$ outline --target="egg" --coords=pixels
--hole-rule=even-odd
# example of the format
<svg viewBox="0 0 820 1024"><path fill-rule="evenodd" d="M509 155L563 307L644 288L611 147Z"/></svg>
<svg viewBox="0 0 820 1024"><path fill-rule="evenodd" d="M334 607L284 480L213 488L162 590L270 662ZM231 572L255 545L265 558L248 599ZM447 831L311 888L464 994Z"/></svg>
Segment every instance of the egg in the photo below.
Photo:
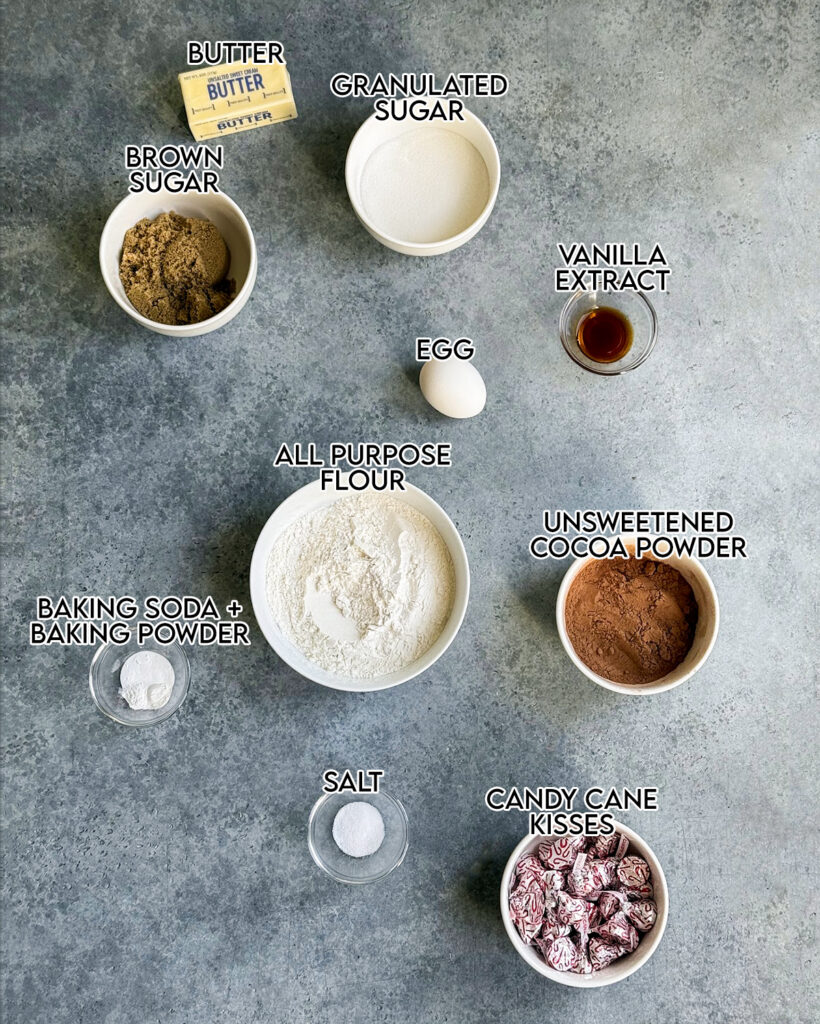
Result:
<svg viewBox="0 0 820 1024"><path fill-rule="evenodd" d="M457 358L449 358L445 360L433 359L425 363L420 373L419 384L423 395L430 405L444 415L453 418L470 418L481 412L486 403L486 388L483 378L471 363Z"/></svg>

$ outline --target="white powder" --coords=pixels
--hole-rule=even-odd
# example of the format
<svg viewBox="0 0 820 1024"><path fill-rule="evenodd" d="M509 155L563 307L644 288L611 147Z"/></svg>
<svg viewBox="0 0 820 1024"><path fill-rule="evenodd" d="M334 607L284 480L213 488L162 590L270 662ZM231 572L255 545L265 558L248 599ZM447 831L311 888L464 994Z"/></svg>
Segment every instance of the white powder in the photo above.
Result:
<svg viewBox="0 0 820 1024"><path fill-rule="evenodd" d="M384 822L381 814L376 807L364 801L353 801L343 806L336 814L332 828L333 838L340 850L348 856L360 858L371 855L381 847L385 834Z"/></svg>
<svg viewBox="0 0 820 1024"><path fill-rule="evenodd" d="M272 548L267 567L267 595L272 614L286 636L309 660L329 672L358 679L372 678L403 669L423 655L439 637L452 611L455 588L454 567L445 542L431 522L413 507L389 495L370 493L337 499L331 506L307 515L286 527Z"/></svg>
<svg viewBox="0 0 820 1024"><path fill-rule="evenodd" d="M162 655L154 651L140 651L129 656L124 662L120 671L120 696L125 699L131 709L138 710L158 710L165 706L170 698L174 683L175 675L172 664Z"/></svg>
<svg viewBox="0 0 820 1024"><path fill-rule="evenodd" d="M362 204L367 217L382 233L402 241L418 243L440 242L464 231L479 217L490 197L489 176L485 162L475 147L464 137L441 127L427 126L412 129L384 143L375 150L365 164L360 184Z"/></svg>

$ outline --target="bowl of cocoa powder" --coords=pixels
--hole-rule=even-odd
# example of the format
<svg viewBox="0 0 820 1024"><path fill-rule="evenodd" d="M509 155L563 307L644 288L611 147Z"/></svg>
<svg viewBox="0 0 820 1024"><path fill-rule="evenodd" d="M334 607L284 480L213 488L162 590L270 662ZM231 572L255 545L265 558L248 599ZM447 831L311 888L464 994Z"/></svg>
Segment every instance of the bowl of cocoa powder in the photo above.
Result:
<svg viewBox="0 0 820 1024"><path fill-rule="evenodd" d="M716 591L702 563L693 557L635 558L635 538L622 536L629 558L580 558L570 566L559 590L556 613L558 632L566 652L578 669L594 682L617 693L644 694L667 691L690 679L706 660L716 640L719 622L719 607Z"/></svg>

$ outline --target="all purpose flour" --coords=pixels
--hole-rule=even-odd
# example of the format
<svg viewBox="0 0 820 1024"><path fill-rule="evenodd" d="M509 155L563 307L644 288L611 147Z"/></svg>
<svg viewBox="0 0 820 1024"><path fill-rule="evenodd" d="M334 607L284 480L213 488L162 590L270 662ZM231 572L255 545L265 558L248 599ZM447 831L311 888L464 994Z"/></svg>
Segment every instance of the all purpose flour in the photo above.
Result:
<svg viewBox="0 0 820 1024"><path fill-rule="evenodd" d="M368 493L339 499L326 508L307 515L291 524L274 543L267 567L267 595L272 614L286 636L311 661L334 674L363 679L372 678L403 669L425 653L439 637L452 611L455 588L454 567L445 542L431 522L413 507L389 495Z"/></svg>

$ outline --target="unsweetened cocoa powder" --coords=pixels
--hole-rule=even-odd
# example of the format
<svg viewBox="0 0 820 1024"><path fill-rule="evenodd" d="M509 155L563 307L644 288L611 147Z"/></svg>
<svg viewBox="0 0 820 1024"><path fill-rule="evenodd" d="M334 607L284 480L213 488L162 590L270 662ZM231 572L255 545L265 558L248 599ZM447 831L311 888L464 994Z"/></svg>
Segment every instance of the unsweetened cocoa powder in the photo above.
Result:
<svg viewBox="0 0 820 1024"><path fill-rule="evenodd" d="M698 615L698 607L692 588L679 571L668 564L647 558L596 559L579 572L570 587L565 607L565 620L568 636L577 655L594 672L611 681L631 685L646 684L660 679L681 664L692 646Z"/></svg>

